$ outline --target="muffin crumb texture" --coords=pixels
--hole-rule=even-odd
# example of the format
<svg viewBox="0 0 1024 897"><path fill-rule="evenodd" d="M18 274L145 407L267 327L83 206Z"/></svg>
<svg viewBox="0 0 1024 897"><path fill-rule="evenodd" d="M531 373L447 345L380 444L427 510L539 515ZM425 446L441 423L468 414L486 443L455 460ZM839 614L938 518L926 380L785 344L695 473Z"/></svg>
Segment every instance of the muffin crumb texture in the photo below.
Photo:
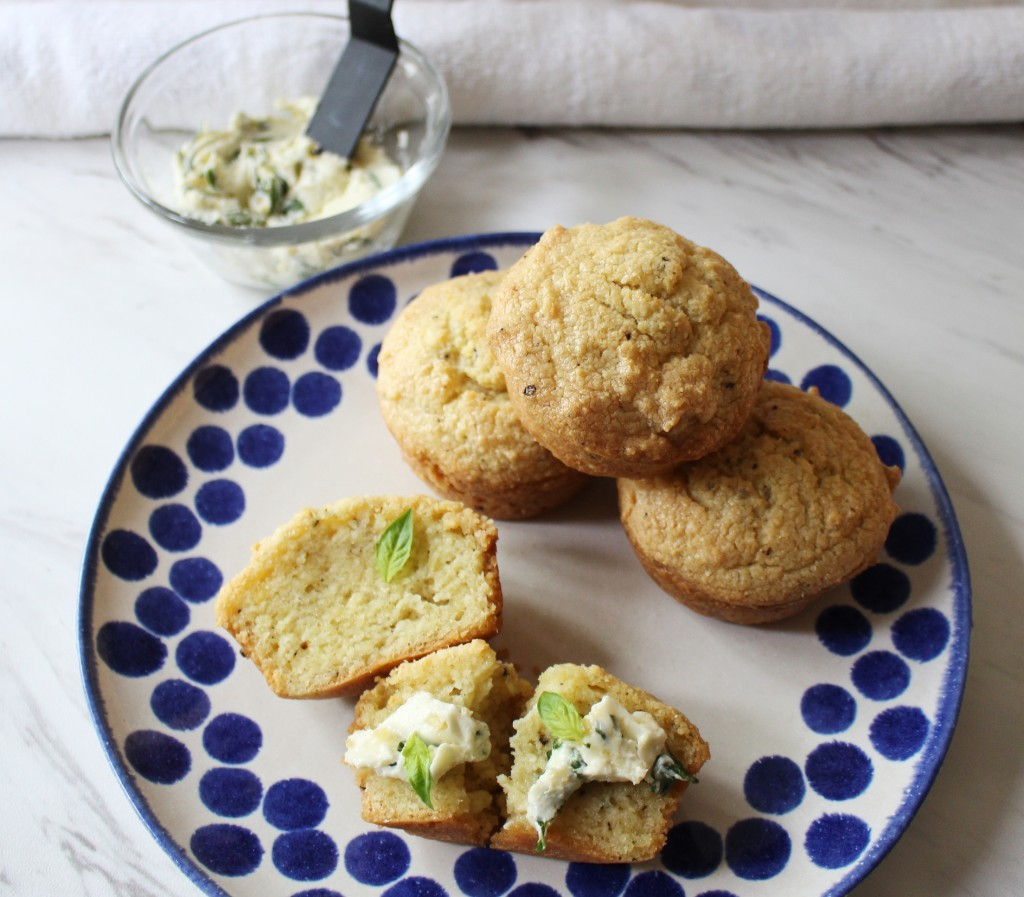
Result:
<svg viewBox="0 0 1024 897"><path fill-rule="evenodd" d="M527 813L527 797L531 786L542 775L553 740L537 713L537 700L543 692L555 692L570 702L583 716L606 695L612 696L631 712L646 711L667 734L667 749L694 776L711 756L708 745L685 715L651 695L620 680L599 667L560 663L543 671L525 714L516 723L512 739L513 763L511 773L500 780L507 802L507 820L492 840L491 847L536 854L538 834ZM656 794L647 783L607 782L588 782L570 797L547 828L544 856L579 862L598 863L636 863L653 859L663 846L687 784L681 781L663 794Z"/></svg>
<svg viewBox="0 0 1024 897"><path fill-rule="evenodd" d="M506 804L497 779L511 768L509 741L513 721L520 715L531 690L512 665L501 661L485 641L475 640L464 645L443 649L415 661L402 664L364 693L357 702L351 732L375 728L417 692L426 692L442 701L465 708L489 727L491 742L488 758L454 767L432 785L430 808L419 798L406 780L380 775L366 768L354 771L362 793L362 817L369 823L402 829L432 839L484 846L498 827Z"/></svg>
<svg viewBox="0 0 1024 897"><path fill-rule="evenodd" d="M216 600L216 621L235 638L243 653L259 668L276 694L293 698L353 694L406 659L418 657L444 647L494 635L501 627L502 597L496 557L497 530L491 520L458 503L424 497L352 497L324 507L305 509L253 548L251 563L224 586ZM413 511L412 549L408 561L389 583L382 578L375 565L375 546L387 526L409 508Z"/></svg>
<svg viewBox="0 0 1024 897"><path fill-rule="evenodd" d="M673 596L701 613L740 623L771 622L797 613L823 592L851 578L876 560L898 510L892 496L899 479L899 469L884 467L871 440L848 415L816 394L785 384L765 380L757 403L739 436L718 451L657 478L619 480L620 517L639 558L654 580Z"/></svg>
<svg viewBox="0 0 1024 897"><path fill-rule="evenodd" d="M400 313L385 336L378 358L377 396L384 421L413 471L438 493L498 519L520 519L534 516L562 504L586 483L585 475L563 464L533 438L522 425L507 393L505 377L495 359L485 334L493 295L505 272L487 271L454 278L426 288Z"/></svg>
<svg viewBox="0 0 1024 897"><path fill-rule="evenodd" d="M755 317L758 303L749 286L722 257L660 225L640 218L623 218L609 224L551 228L507 273L494 297L487 335L506 379L509 395L526 429L570 467L603 476L650 476L713 450L734 436L749 412L767 363L770 338L767 327Z"/></svg>

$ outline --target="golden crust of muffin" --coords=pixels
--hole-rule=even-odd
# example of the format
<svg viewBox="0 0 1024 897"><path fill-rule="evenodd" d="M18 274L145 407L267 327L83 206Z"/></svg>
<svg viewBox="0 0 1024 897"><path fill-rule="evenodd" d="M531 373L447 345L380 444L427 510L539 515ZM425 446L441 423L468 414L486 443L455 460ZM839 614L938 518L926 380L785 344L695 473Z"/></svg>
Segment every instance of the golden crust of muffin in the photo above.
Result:
<svg viewBox="0 0 1024 897"><path fill-rule="evenodd" d="M574 705L583 716L606 695L610 695L632 712L647 711L667 734L666 748L694 776L711 756L708 746L693 723L685 715L650 694L620 680L596 665L559 664L543 671L524 715L516 722L512 739L513 763L511 773L499 779L506 796L507 819L502 829L491 840L492 847L536 855L538 834L527 815L527 797L530 787L542 775L552 740L536 709L537 700L545 690L557 693ZM579 862L598 863L642 862L652 859L662 848L687 784L679 782L663 795L655 794L647 784L588 782L571 796L548 826L543 856Z"/></svg>
<svg viewBox="0 0 1024 897"><path fill-rule="evenodd" d="M223 586L216 600L216 621L235 638L243 653L260 669L275 694L292 698L325 697L355 693L400 663L451 645L496 635L501 625L502 595L496 555L497 531L492 521L459 503L422 496L352 497L324 507L305 509L253 547L250 563ZM408 509L413 510L413 539L410 559L389 583L375 569L375 546L386 527Z"/></svg>
<svg viewBox="0 0 1024 897"><path fill-rule="evenodd" d="M621 520L640 561L654 580L668 593L700 613L737 623L765 623L792 616L827 590L851 578L876 561L898 509L891 496L899 480L899 469L883 466L870 439L853 419L813 391L806 393L791 385L765 381L753 410L739 437L713 454L681 466L668 475L644 480L623 479L618 482Z"/></svg>
<svg viewBox="0 0 1024 897"><path fill-rule="evenodd" d="M498 363L505 374L509 395L526 429L565 464L591 474L609 476L652 476L719 448L739 431L754 401L767 364L770 339L768 327L755 317L758 303L749 286L723 258L656 223L638 218L623 218L606 225L583 224L571 228L553 227L510 269L495 295L487 332Z"/></svg>
<svg viewBox="0 0 1024 897"><path fill-rule="evenodd" d="M378 358L377 394L383 418L412 470L437 492L499 519L518 519L534 516L560 505L584 485L585 476L561 463L523 428L506 392L504 376L495 361L485 333L493 293L504 274L489 271L461 276L427 288L399 314L384 340Z"/></svg>
<svg viewBox="0 0 1024 897"><path fill-rule="evenodd" d="M504 814L504 796L498 784L498 776L508 773L511 763L509 744L513 721L520 716L531 689L511 664L501 662L487 642L477 640L438 651L417 660L402 664L358 698L350 732L376 727L415 693L422 690L440 700L467 708L478 719L488 724L491 735L491 753L486 759L453 768L435 783L431 791L432 809L424 804L406 781L376 774L370 769L355 769L356 780L362 791L362 819L374 824L403 829L419 836L462 844L485 846Z"/></svg>

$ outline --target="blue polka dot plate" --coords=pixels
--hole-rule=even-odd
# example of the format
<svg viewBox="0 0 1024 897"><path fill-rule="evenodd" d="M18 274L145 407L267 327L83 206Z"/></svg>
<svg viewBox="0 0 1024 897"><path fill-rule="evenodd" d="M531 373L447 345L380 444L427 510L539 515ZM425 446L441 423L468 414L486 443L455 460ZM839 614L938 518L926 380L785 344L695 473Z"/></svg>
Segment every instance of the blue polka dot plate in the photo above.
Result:
<svg viewBox="0 0 1024 897"><path fill-rule="evenodd" d="M423 492L379 418L374 392L377 348L396 310L424 287L457 273L506 266L520 256L536 234L493 234L405 247L316 277L276 297L242 320L190 365L157 402L118 461L89 539L82 587L80 635L85 684L101 738L127 793L158 841L205 894L262 897L819 897L844 895L876 865L907 827L937 773L955 725L967 664L970 629L970 591L966 558L950 502L927 450L885 387L845 347L804 315L760 290L761 312L774 334L769 376L811 387L847 410L872 437L883 459L902 468L898 516L880 562L794 619L762 628L745 628L699 617L667 597L645 576L618 522L613 489L603 480L558 512L532 522L500 523L499 562L506 604L504 629L496 640L528 675L559 661L596 663L680 708L697 723L713 751L658 860L641 866L591 866L436 843L368 826L360 820L357 786L340 760L353 705L349 699L307 702L279 700L213 621L212 600L222 581L247 563L250 545L300 509L355 494Z"/></svg>

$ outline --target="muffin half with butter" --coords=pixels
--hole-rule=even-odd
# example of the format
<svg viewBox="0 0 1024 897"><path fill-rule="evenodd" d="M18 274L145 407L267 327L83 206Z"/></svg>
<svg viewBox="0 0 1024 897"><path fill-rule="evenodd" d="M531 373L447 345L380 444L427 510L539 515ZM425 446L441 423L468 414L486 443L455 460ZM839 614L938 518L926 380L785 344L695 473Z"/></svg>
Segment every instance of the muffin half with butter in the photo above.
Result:
<svg viewBox="0 0 1024 897"><path fill-rule="evenodd" d="M560 664L543 671L524 715L516 722L511 744L514 761L510 773L499 780L506 795L506 822L491 841L492 847L587 863L629 863L650 861L662 848L684 791L711 755L697 728L679 711L595 666Z"/></svg>
<svg viewBox="0 0 1024 897"><path fill-rule="evenodd" d="M509 738L514 720L520 715L531 690L512 665L501 662L486 641L478 640L445 649L401 665L358 699L343 761L353 769L362 792L361 816L369 823L407 830L413 834L444 841L484 846L501 823L505 801L497 779L510 770Z"/></svg>

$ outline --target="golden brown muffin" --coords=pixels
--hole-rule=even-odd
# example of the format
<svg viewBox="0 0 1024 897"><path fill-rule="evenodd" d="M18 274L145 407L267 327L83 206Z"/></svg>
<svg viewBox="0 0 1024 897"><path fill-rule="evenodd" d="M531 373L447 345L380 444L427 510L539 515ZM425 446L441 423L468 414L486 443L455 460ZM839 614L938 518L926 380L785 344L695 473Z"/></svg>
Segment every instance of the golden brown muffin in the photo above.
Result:
<svg viewBox="0 0 1024 897"><path fill-rule="evenodd" d="M703 456L724 444L739 431L754 401L767 364L770 340L768 327L756 318L758 303L749 286L723 258L658 224L640 218L622 218L607 225L554 226L510 269L495 295L487 335L506 380L509 394L525 428L566 465L594 475L640 477L662 473L681 462Z"/></svg>
<svg viewBox="0 0 1024 897"><path fill-rule="evenodd" d="M666 735L665 750L694 778L711 754L697 728L683 714L649 694L619 680L599 667L560 664L543 671L523 717L516 722L511 744L514 758L511 773L499 779L506 795L507 821L491 842L492 847L537 855L538 832L530 818L528 797L531 788L545 770L555 740L538 711L537 704L545 692L555 693L568 701L582 717L607 694L619 702L629 713L640 711L650 714ZM644 862L656 856L664 844L687 783L675 780L656 790L650 783L588 781L570 796L546 828L542 856L592 863Z"/></svg>
<svg viewBox="0 0 1024 897"><path fill-rule="evenodd" d="M216 620L239 644L243 653L258 666L276 695L293 698L322 697L354 693L407 659L419 657L437 649L497 634L501 624L502 598L496 555L497 531L492 521L458 503L424 497L385 496L348 498L328 506L304 510L254 546L250 563L224 586L216 600ZM410 508L412 512L412 540L410 557L390 581L385 581L375 564L375 547L385 529Z"/></svg>
<svg viewBox="0 0 1024 897"><path fill-rule="evenodd" d="M468 710L476 721L486 724L490 742L487 758L457 765L433 782L430 794L432 807L428 807L405 779L382 775L370 768L355 768L356 780L362 790L362 816L369 823L403 829L420 836L466 844L486 845L504 813L504 798L496 778L508 772L511 762L509 743L513 721L518 718L532 689L518 677L513 665L500 662L486 641L476 640L465 645L440 650L421 659L402 664L360 697L350 733L373 730L417 693L424 692L439 700Z"/></svg>
<svg viewBox="0 0 1024 897"><path fill-rule="evenodd" d="M427 288L404 308L385 337L378 358L377 394L383 418L414 472L441 495L462 502L494 518L511 519L531 517L558 506L579 490L587 478L562 464L523 428L509 399L503 375L494 360L485 332L493 292L503 276L497 271L462 276Z"/></svg>
<svg viewBox="0 0 1024 897"><path fill-rule="evenodd" d="M899 469L883 466L870 439L847 414L815 393L766 380L753 410L739 437L713 454L681 466L668 475L644 480L623 479L618 482L621 521L644 568L666 592L700 613L737 623L766 623L796 614L823 592L853 577L876 560L898 511L892 496L899 479Z"/></svg>

